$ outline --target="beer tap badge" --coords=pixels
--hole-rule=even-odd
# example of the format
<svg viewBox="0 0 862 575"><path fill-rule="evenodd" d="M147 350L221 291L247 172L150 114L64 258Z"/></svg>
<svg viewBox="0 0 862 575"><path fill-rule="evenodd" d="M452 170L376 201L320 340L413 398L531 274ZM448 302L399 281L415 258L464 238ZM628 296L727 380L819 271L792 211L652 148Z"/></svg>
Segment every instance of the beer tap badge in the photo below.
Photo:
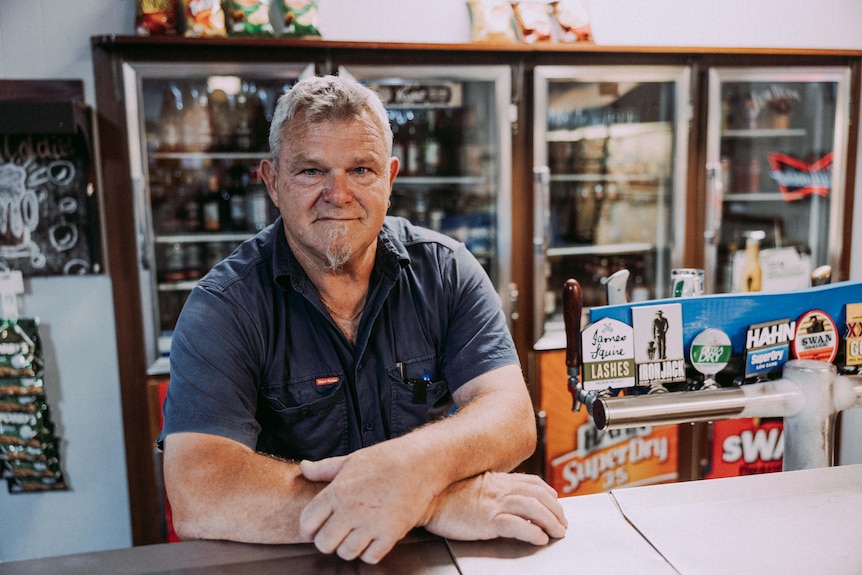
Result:
<svg viewBox="0 0 862 575"><path fill-rule="evenodd" d="M837 327L833 319L826 312L819 310L811 310L802 315L797 321L797 326L793 344L793 353L796 358L817 360L832 363L837 355L839 340Z"/></svg>
<svg viewBox="0 0 862 575"><path fill-rule="evenodd" d="M794 338L797 323L788 318L757 324L750 325L746 333L746 357L745 378L764 376L770 372L780 369L789 358L790 354L790 345Z"/></svg>
<svg viewBox="0 0 862 575"><path fill-rule="evenodd" d="M678 302L658 305L632 307L632 321L634 333L635 359L637 370L637 381L639 386L659 386L667 383L682 382L686 380L684 351L683 346L682 307Z"/></svg>
<svg viewBox="0 0 862 575"><path fill-rule="evenodd" d="M721 330L713 328L707 328L699 333L692 342L690 353L690 362L695 369L706 376L706 381L714 381L713 376L725 368L731 359L732 351L732 345L729 336Z"/></svg>
<svg viewBox="0 0 862 575"><path fill-rule="evenodd" d="M846 314L845 355L845 361L846 365L862 365L862 303L848 303L845 307Z"/></svg>
<svg viewBox="0 0 862 575"><path fill-rule="evenodd" d="M587 326L582 333L583 388L588 391L602 391L610 388L619 389L636 386L635 369L633 328L618 320L611 318L604 318Z"/></svg>

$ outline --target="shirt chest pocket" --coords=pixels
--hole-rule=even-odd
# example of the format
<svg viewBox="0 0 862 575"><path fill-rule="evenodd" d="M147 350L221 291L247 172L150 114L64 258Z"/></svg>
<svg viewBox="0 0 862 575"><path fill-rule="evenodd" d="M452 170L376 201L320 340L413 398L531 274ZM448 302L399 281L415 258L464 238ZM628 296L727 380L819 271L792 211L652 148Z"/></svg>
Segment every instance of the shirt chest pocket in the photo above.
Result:
<svg viewBox="0 0 862 575"><path fill-rule="evenodd" d="M440 373L440 366L435 355L428 355L419 358L404 360L392 367L388 371L391 388L392 405L391 410L391 432L393 437L402 435L429 422L439 419L448 415L455 406L446 380L442 379Z"/></svg>
<svg viewBox="0 0 862 575"><path fill-rule="evenodd" d="M335 374L324 375L286 382L282 385L262 389L262 399L265 403L265 408L259 411L269 422L262 421L262 428L268 431L268 437L261 437L259 448L282 457L298 460L303 459L317 460L328 457L349 453L347 402L343 377Z"/></svg>

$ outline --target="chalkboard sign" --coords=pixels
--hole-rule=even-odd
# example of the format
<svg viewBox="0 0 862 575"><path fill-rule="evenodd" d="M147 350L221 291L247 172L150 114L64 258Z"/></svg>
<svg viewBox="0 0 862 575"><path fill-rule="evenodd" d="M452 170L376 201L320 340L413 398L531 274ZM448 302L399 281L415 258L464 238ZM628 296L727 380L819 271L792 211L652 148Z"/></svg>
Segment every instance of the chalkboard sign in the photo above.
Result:
<svg viewBox="0 0 862 575"><path fill-rule="evenodd" d="M101 272L98 241L99 236L90 141L86 125L64 125L54 133L20 133L4 121L0 126L0 270L19 270L26 276L86 274Z"/></svg>

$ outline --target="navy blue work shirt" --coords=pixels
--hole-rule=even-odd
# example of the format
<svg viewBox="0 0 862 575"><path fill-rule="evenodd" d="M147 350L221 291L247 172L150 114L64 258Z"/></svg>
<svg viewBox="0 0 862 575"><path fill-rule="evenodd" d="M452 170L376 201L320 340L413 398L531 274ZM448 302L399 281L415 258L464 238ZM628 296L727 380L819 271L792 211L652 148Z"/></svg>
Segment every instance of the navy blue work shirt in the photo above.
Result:
<svg viewBox="0 0 862 575"><path fill-rule="evenodd" d="M486 273L464 245L442 234L414 226L402 218L388 217L379 235L376 259L355 346L350 343L327 313L316 291L287 244L281 218L241 246L206 275L192 291L180 315L173 336L170 360L171 370L159 446L166 435L177 432L198 432L228 437L261 452L295 460L338 456L392 438L451 412L453 391L476 376L518 360L498 297Z"/></svg>

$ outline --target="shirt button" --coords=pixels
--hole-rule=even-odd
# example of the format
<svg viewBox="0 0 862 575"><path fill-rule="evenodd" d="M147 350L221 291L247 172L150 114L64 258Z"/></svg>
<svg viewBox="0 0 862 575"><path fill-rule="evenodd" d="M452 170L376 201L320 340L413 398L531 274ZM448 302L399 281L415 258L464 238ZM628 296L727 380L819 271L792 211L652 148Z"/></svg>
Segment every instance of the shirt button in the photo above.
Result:
<svg viewBox="0 0 862 575"><path fill-rule="evenodd" d="M374 430L375 429L375 425L372 423L367 423L364 425L364 429L366 432L370 432Z"/></svg>

